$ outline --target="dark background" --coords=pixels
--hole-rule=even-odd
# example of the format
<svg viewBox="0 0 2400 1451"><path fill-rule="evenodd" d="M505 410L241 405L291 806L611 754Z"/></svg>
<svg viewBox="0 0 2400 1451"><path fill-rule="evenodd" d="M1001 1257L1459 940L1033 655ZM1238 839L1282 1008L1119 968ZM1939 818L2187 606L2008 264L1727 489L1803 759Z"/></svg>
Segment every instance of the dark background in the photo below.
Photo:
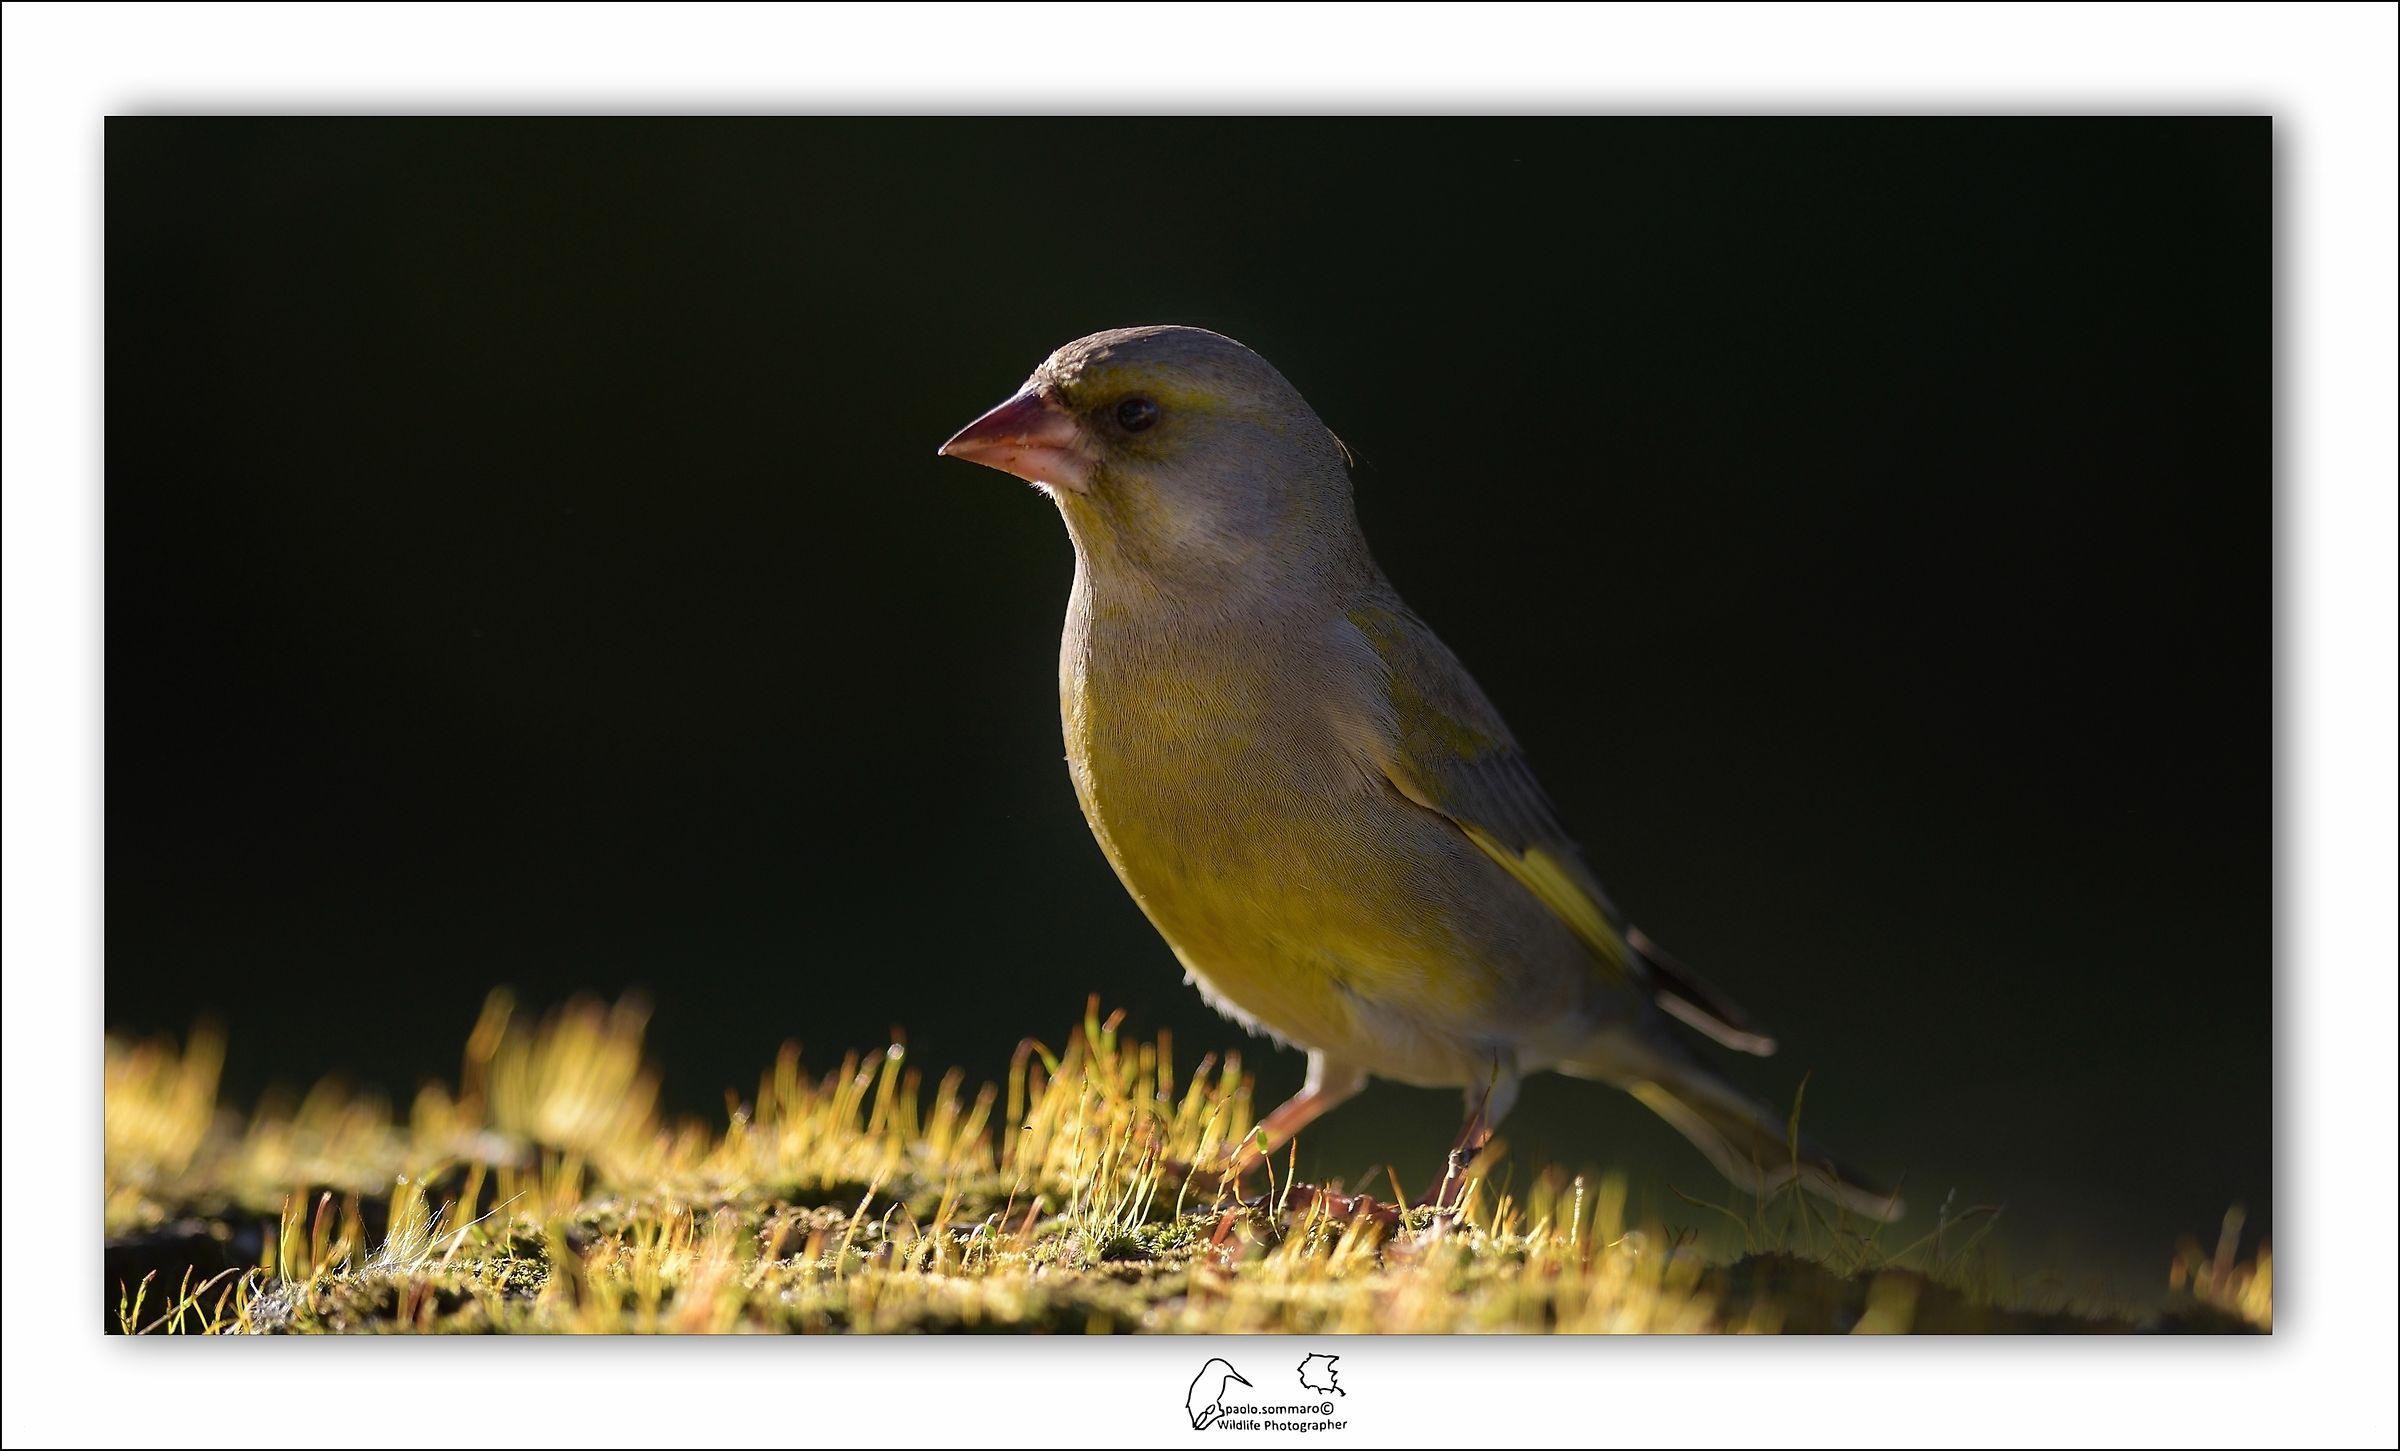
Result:
<svg viewBox="0 0 2400 1451"><path fill-rule="evenodd" d="M235 1097L337 1070L400 1093L450 1073L483 993L648 992L671 1102L714 1112L796 1035L819 1067L904 1025L918 1062L997 1073L1020 1035L1061 1038L1092 990L1194 1055L1242 1039L1202 1005L1089 841L1060 759L1053 664L1071 557L1054 512L1024 485L933 452L1059 344L1108 325L1181 320L1232 333L1275 361L1361 456L1359 509L1388 572L1498 699L1622 904L1782 1035L1784 1055L1734 1071L1779 1101L1811 1070L1807 1115L1823 1138L1934 1203L2004 1199L2022 1263L2154 1288L2176 1235L2270 1208L2270 127L2252 121L132 121L107 128L108 1023L127 1032L226 1024ZM1721 1189L1674 1133L1604 1086L1542 1078L1508 1128L1522 1154L1631 1168L1650 1202ZM1379 1085L1303 1144L1314 1173L1430 1169L1456 1126L1453 1096ZM1297 1085L1299 1057L1259 1046L1263 1102Z"/></svg>

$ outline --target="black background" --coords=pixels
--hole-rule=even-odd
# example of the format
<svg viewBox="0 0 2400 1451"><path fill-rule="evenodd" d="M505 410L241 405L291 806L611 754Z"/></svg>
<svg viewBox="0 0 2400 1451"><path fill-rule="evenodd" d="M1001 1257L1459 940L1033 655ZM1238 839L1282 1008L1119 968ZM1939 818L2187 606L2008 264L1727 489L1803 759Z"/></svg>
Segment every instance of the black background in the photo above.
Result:
<svg viewBox="0 0 2400 1451"><path fill-rule="evenodd" d="M227 1024L234 1096L336 1070L401 1094L454 1064L483 992L647 991L671 1102L711 1112L796 1036L819 1066L905 1026L916 1061L995 1074L1020 1036L1062 1037L1092 990L1195 1055L1242 1040L1198 1001L1089 841L1060 760L1053 663L1071 556L1053 511L1022 484L933 454L1059 343L1109 325L1176 320L1225 330L1267 354L1360 454L1359 509L1389 574L1480 675L1632 916L1781 1033L1783 1056L1734 1071L1781 1101L1804 1073L1818 1134L1933 1203L2005 1199L2020 1261L2154 1287L2176 1235L2270 1207L2270 147L2266 121L134 121L107 132L107 1021L126 1032ZM1674 1134L1604 1086L1538 1079L1509 1128L1522 1154L1633 1169L1648 1201L1722 1190ZM1313 1173L1429 1169L1456 1126L1452 1096L1382 1085L1308 1135ZM1299 1058L1257 1045L1264 1100L1297 1086Z"/></svg>

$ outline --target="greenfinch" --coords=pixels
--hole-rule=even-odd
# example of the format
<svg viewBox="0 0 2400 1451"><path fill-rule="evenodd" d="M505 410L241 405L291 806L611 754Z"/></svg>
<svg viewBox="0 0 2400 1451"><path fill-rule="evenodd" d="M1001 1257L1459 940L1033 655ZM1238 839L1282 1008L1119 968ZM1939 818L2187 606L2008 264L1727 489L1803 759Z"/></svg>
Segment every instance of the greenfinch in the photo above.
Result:
<svg viewBox="0 0 2400 1451"><path fill-rule="evenodd" d="M1103 853L1206 1000L1239 1023L1306 1051L1305 1087L1260 1121L1250 1153L1272 1150L1376 1077L1464 1089L1468 1106L1454 1158L1479 1146L1510 1109L1523 1074L1545 1070L1618 1085L1666 1119L1736 1186L1765 1193L1789 1182L1879 1220L1900 1207L1789 1134L1784 1121L1731 1086L1678 1038L1678 1025L1738 1051L1766 1055L1775 1045L1739 1008L1626 924L1563 829L1506 724L1457 658L1404 603L1373 559L1355 516L1346 449L1278 370L1240 343L1197 327L1149 326L1095 333L1051 353L1015 395L956 434L939 451L1024 478L1056 503L1074 545L1075 569L1058 663L1061 717L1074 790Z"/></svg>

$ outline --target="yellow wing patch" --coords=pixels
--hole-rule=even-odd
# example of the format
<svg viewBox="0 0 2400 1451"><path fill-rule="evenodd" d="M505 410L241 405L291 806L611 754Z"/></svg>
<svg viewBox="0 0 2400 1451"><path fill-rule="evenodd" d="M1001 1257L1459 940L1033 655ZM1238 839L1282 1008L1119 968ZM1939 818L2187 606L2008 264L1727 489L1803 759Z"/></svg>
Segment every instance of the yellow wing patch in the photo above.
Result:
<svg viewBox="0 0 2400 1451"><path fill-rule="evenodd" d="M1495 712L1457 662L1411 615L1370 604L1348 612L1347 620L1384 664L1388 717L1366 734L1383 775L1405 798L1446 818L1573 931L1604 967L1625 978L1637 974L1634 957Z"/></svg>
<svg viewBox="0 0 2400 1451"><path fill-rule="evenodd" d="M1459 825L1469 840L1536 896L1578 936L1604 963L1621 975L1626 974L1628 953L1625 943L1600 907L1575 881L1557 860L1536 846L1518 854L1482 828L1461 821Z"/></svg>

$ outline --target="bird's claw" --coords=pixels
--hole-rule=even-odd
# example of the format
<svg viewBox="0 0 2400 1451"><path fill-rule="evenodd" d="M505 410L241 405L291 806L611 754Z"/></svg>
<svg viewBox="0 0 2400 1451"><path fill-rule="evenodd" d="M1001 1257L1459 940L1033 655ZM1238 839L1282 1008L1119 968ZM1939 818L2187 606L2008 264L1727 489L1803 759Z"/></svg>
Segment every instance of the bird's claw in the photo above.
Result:
<svg viewBox="0 0 2400 1451"><path fill-rule="evenodd" d="M1294 1184L1276 1197L1275 1207L1286 1216L1298 1215L1302 1217L1321 1210L1329 1220L1348 1223L1363 1217L1387 1228L1402 1224L1402 1214L1398 1207L1386 1204L1369 1194L1355 1194L1308 1184ZM1264 1205L1266 1201L1263 1195L1258 1203Z"/></svg>

